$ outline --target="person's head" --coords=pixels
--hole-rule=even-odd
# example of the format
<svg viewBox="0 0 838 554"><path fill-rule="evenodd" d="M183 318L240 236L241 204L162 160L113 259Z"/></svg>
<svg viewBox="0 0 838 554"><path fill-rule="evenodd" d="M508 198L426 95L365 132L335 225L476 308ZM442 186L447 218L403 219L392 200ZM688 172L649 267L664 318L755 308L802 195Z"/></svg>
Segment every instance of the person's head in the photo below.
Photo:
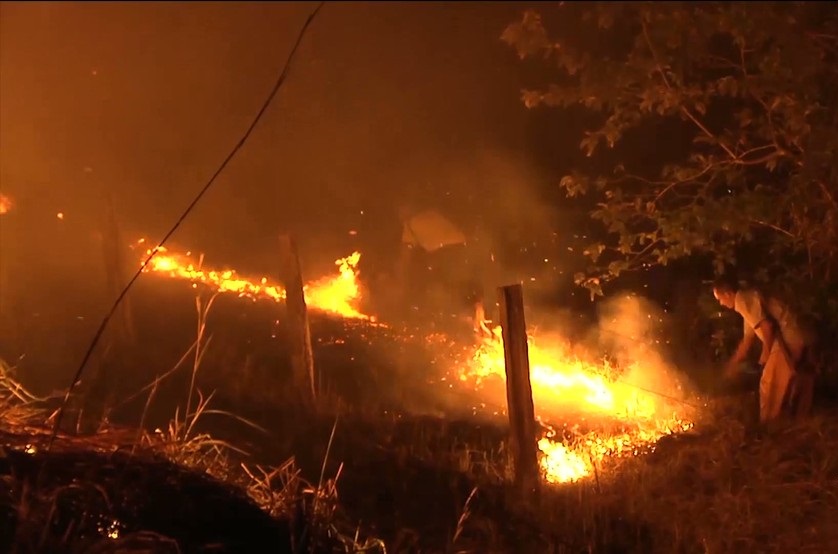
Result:
<svg viewBox="0 0 838 554"><path fill-rule="evenodd" d="M733 310L735 303L735 296L738 289L738 283L736 279L729 277L722 277L713 282L713 292L714 296L722 306Z"/></svg>

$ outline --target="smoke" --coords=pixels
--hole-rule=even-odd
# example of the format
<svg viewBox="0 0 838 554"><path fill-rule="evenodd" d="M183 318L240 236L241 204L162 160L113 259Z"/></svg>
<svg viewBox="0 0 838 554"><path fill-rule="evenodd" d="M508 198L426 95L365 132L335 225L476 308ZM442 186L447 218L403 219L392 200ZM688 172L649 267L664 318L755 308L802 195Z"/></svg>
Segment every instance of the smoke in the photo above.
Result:
<svg viewBox="0 0 838 554"><path fill-rule="evenodd" d="M685 376L669 360L668 346L671 342L670 332L671 324L667 315L661 308L649 300L629 292L601 302L598 307L598 324L592 335L600 351L606 353L623 372L620 379L624 383L649 391L657 396L661 405L685 400L691 391Z"/></svg>

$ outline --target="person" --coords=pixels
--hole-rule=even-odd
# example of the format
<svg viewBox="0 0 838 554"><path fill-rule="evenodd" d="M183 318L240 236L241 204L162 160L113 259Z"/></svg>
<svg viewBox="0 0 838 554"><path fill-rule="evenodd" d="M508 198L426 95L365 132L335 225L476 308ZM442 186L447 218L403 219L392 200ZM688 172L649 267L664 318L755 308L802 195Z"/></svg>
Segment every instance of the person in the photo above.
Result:
<svg viewBox="0 0 838 554"><path fill-rule="evenodd" d="M751 288L740 288L735 280L724 278L715 282L713 286L714 296L722 306L736 311L743 319L743 337L727 365L725 375L730 378L735 375L741 362L745 359L755 339L759 339L762 346L759 361L762 371L759 387L759 414L761 423L779 418L782 414L791 411L798 418L805 416L811 407L814 375L806 367L813 342L811 334L803 329L794 313L784 303L773 297L766 298L759 290Z"/></svg>

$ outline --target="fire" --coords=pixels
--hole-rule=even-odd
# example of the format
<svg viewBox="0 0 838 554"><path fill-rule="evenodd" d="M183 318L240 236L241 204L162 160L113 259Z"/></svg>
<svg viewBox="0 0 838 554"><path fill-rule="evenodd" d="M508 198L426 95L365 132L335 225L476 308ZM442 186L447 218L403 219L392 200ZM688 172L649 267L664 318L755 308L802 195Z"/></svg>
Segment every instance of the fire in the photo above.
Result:
<svg viewBox="0 0 838 554"><path fill-rule="evenodd" d="M220 292L229 292L256 300L264 298L279 302L284 300L286 296L285 290L281 285L272 282L265 277L253 279L240 276L234 269L218 270L203 268L202 259L195 263L189 251L184 254L170 252L161 246L144 271L164 275L173 278L191 281L195 287L199 283ZM340 274L333 277L325 277L304 285L304 294L309 308L352 319L372 319L360 312L356 306L361 294L356 268L361 255L358 251L335 262ZM146 255L151 254L152 250L148 249ZM144 239L137 243L142 244Z"/></svg>
<svg viewBox="0 0 838 554"><path fill-rule="evenodd" d="M365 319L371 319L354 308L361 294L356 270L361 254L357 251L346 257L336 260L335 264L339 270L339 275L335 277L324 277L304 287L305 296L308 304L317 309L334 313L348 318Z"/></svg>
<svg viewBox="0 0 838 554"><path fill-rule="evenodd" d="M609 461L651 450L662 437L691 429L693 425L687 410L672 399L620 380L617 369L606 364L590 363L572 354L570 348L558 343L543 345L530 336L529 345L530 373L536 410L546 431L539 437L540 463L545 480L550 483L574 482L593 475ZM228 292L253 299L267 298L278 302L285 300L285 289L265 278L255 279L243 277L233 270L205 269L202 257L196 262L190 253L173 253L161 247L144 271L192 282L194 287L200 284L221 292ZM357 267L361 254L355 253L335 261L339 274L312 281L303 287L308 307L346 318L375 321L357 308L361 295ZM499 327L492 331L492 337L484 337L457 371L461 384L479 389L492 383L502 383L505 377L503 346ZM570 428L544 424L545 420L574 422ZM451 339L443 335L426 337L429 342L438 339L450 344ZM485 400L489 391L480 390Z"/></svg>
<svg viewBox="0 0 838 554"><path fill-rule="evenodd" d="M1 193L0 194L0 215L6 214L6 213L10 212L13 205L11 198Z"/></svg>
<svg viewBox="0 0 838 554"><path fill-rule="evenodd" d="M546 425L549 430L537 441L541 455L541 467L547 481L553 483L573 482L588 476L610 458L630 456L651 448L663 436L688 430L693 426L667 398L614 379L615 369L605 364L598 366L580 360L560 345L543 348L530 336L529 351L531 381L536 409L542 416L571 413L584 420L606 425L603 430L581 433L576 425L570 432L571 438L557 437L556 430ZM459 371L459 380L479 387L488 380L506 378L503 349L499 327L493 339L484 339L475 351L469 363Z"/></svg>

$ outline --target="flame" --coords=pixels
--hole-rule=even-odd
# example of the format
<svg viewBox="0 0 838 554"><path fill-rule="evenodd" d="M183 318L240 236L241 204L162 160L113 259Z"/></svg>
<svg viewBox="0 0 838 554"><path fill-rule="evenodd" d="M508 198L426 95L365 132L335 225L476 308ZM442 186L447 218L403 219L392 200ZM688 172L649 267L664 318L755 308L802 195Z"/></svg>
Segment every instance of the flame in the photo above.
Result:
<svg viewBox="0 0 838 554"><path fill-rule="evenodd" d="M265 298L280 302L286 298L285 288L264 278L258 279L245 278L232 269L222 270L206 269L202 267L202 258L197 263L193 260L190 252L182 253L171 253L164 247L159 247L156 254L143 271L164 275L173 278L191 281L194 287L199 283L220 292L232 292L241 297L247 297L255 300ZM324 277L303 286L304 294L309 308L351 319L373 319L361 312L356 306L361 296L361 291L358 281L356 268L361 255L358 251L335 261L339 274L333 277ZM149 256L153 250L147 249L145 254ZM142 238L137 244L146 242Z"/></svg>
<svg viewBox="0 0 838 554"><path fill-rule="evenodd" d="M665 397L616 379L618 371L607 364L590 363L572 354L569 348L560 343L540 344L530 335L529 350L531 381L536 409L545 431L539 438L540 464L544 479L549 483L573 482L592 476L609 461L650 451L662 437L692 429L693 423L683 404L675 407ZM220 292L230 292L253 299L267 298L278 302L285 300L285 289L265 278L257 279L245 278L232 269L222 271L202 268L202 257L195 263L190 252L174 254L161 246L144 271L193 282L193 287L202 284ZM356 252L335 261L339 275L322 278L304 285L304 293L308 307L346 318L375 321L357 308L361 294L356 267L362 254ZM505 366L500 327L496 327L489 337L483 337L464 364L458 364L457 377L461 384L479 390L492 382L504 382ZM544 424L544 420L561 421L557 415L578 422L569 429L565 425L560 436L555 425ZM452 338L436 333L425 338L438 350L439 342L452 344ZM580 431L580 425L591 425L592 430ZM480 390L484 400L488 393Z"/></svg>
<svg viewBox="0 0 838 554"><path fill-rule="evenodd" d="M13 202L12 202L11 198L1 193L0 194L0 215L6 214L6 213L10 212L13 206Z"/></svg>
<svg viewBox="0 0 838 554"><path fill-rule="evenodd" d="M676 409L668 399L649 391L615 380L616 370L605 363L599 366L578 359L560 344L545 348L529 337L530 376L535 406L541 415L575 412L575 416L598 423L611 422L605 428L581 434L576 424L570 431L570 438L558 438L555 429L550 426L538 442L541 470L549 483L573 482L594 474L595 470L609 459L634 455L654 448L655 443L664 436L689 430L694 424ZM492 338L484 338L474 352L469 362L460 369L458 377L461 382L480 388L488 380L506 379L503 348L498 326Z"/></svg>
<svg viewBox="0 0 838 554"><path fill-rule="evenodd" d="M335 277L324 277L304 287L306 302L313 307L349 318L362 319L370 319L370 317L361 313L356 309L355 305L360 297L361 293L356 270L361 254L356 251L346 257L336 260L335 264L339 270L339 275Z"/></svg>

